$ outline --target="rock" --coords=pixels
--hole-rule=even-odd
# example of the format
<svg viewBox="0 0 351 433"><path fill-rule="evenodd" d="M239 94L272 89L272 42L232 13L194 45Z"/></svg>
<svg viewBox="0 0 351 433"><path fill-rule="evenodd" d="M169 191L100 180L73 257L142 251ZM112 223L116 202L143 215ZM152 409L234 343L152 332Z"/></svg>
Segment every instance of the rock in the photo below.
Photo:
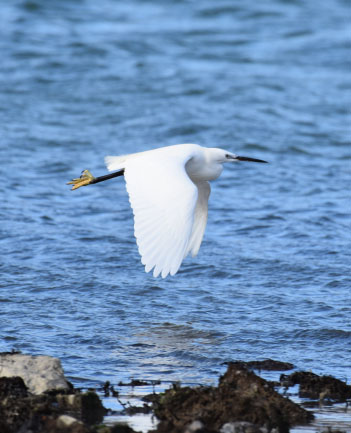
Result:
<svg viewBox="0 0 351 433"><path fill-rule="evenodd" d="M203 432L205 428L204 424L200 421L198 420L196 420L187 426L184 432L185 433L201 433Z"/></svg>
<svg viewBox="0 0 351 433"><path fill-rule="evenodd" d="M48 417L43 424L40 431L37 433L93 433L90 428L75 418L68 415L62 415L55 419Z"/></svg>
<svg viewBox="0 0 351 433"><path fill-rule="evenodd" d="M21 377L13 377L4 379L0 377L0 399L6 398L10 396L18 399L23 398L28 396L28 389Z"/></svg>
<svg viewBox="0 0 351 433"><path fill-rule="evenodd" d="M270 359L264 359L266 360L258 361L247 361L249 362L239 361L235 362L235 364L242 364L240 365L245 366L248 368L257 370L274 371L282 371L291 370L295 367L294 366L293 364L287 362L283 362Z"/></svg>
<svg viewBox="0 0 351 433"><path fill-rule="evenodd" d="M248 422L242 421L237 421L239 422L226 423L226 424L222 426L219 433L267 433L267 429L263 427L262 429L258 426ZM270 432L274 433L274 431Z"/></svg>
<svg viewBox="0 0 351 433"><path fill-rule="evenodd" d="M107 412L97 394L93 391L81 392L75 389L64 377L63 371L59 360L48 356L32 356L15 353L0 353L0 433L136 433L133 429L125 425L105 426L98 426Z"/></svg>
<svg viewBox="0 0 351 433"><path fill-rule="evenodd" d="M104 416L107 412L96 393L91 391L82 393L78 392L71 394L56 394L55 396L56 402L58 407L61 412L65 412L74 413L79 419L88 424L96 424L102 421Z"/></svg>
<svg viewBox="0 0 351 433"><path fill-rule="evenodd" d="M71 416L67 415L62 415L57 418L56 423L57 428L61 429L73 427L72 426L75 424L83 425L82 422Z"/></svg>
<svg viewBox="0 0 351 433"><path fill-rule="evenodd" d="M193 433L198 431L202 429L203 429L204 425L201 422L201 421L196 420L191 423L191 424L186 427L185 433Z"/></svg>
<svg viewBox="0 0 351 433"><path fill-rule="evenodd" d="M99 429L98 433L139 433L141 432L137 432L127 425L125 424L115 424L114 426L108 427L104 427L109 430L105 431L105 430L102 431Z"/></svg>
<svg viewBox="0 0 351 433"><path fill-rule="evenodd" d="M276 428L276 433L288 433L290 425L305 424L314 419L312 414L276 392L270 384L250 371L240 364L233 363L228 365L228 370L220 379L218 387L201 387L195 388L175 386L171 389L167 390L153 406L156 417L161 420L157 432L181 432L195 420L201 421L209 431L219 431L223 425L237 421L245 421L259 427L265 427L269 432Z"/></svg>
<svg viewBox="0 0 351 433"><path fill-rule="evenodd" d="M306 424L314 418L312 414L290 400L276 392L270 383L252 372L241 366L234 363L228 366L228 370L220 379L220 383L219 387L223 387L230 393L233 388L235 397L239 393L239 399L235 403L238 414L242 414L237 419L268 427L269 429L278 428L277 432L286 432L288 426ZM242 405L241 410L238 406Z"/></svg>
<svg viewBox="0 0 351 433"><path fill-rule="evenodd" d="M289 387L298 384L300 385L299 390L299 396L302 398L306 398L322 400L332 400L340 402L343 402L351 398L351 386L342 381L331 376L320 376L311 372L305 372L296 372L289 375L281 375L280 380L284 387Z"/></svg>
<svg viewBox="0 0 351 433"><path fill-rule="evenodd" d="M0 433L7 433L30 432L51 433L92 433L90 426L101 422L106 411L103 407L99 397L93 392L81 393L75 390L64 391L64 390L53 391L36 395L30 394L21 377L2 377L0 380Z"/></svg>
<svg viewBox="0 0 351 433"><path fill-rule="evenodd" d="M80 400L80 407L81 419L85 422L89 424L96 424L102 422L104 416L108 411L104 408L100 399L95 392L89 391L78 395Z"/></svg>
<svg viewBox="0 0 351 433"><path fill-rule="evenodd" d="M30 407L26 404L28 395L28 391L23 381L20 377L12 377L10 378L0 378L0 432L5 433L11 433L19 431L22 426L25 426L30 415Z"/></svg>
<svg viewBox="0 0 351 433"><path fill-rule="evenodd" d="M3 354L0 354L0 377L11 377L18 376L22 378L30 393L37 395L50 390L57 389L70 389L70 385L65 378L63 370L59 359L48 356L36 356L14 353L7 353Z"/></svg>

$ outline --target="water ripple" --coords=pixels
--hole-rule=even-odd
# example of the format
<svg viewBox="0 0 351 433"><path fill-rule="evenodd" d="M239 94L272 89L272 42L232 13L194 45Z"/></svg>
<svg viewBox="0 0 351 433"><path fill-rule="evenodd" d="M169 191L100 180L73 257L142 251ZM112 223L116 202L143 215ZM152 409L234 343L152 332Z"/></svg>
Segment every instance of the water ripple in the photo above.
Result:
<svg viewBox="0 0 351 433"><path fill-rule="evenodd" d="M0 91L0 114L2 118L1 156L0 259L1 348L60 356L67 373L78 386L94 386L109 379L113 384L134 377L202 383L216 379L224 360L278 358L302 368L349 378L350 340L350 276L349 201L350 170L348 8L346 2L290 2L275 0L234 4L228 0L195 2L115 2L111 0L75 2L48 2L43 0L19 1L2 4ZM187 259L177 276L159 281L144 273L133 236L132 216L123 178L70 193L65 183L87 167L96 175L104 174L104 155L123 154L181 141L222 147L239 154L265 159L269 164L237 164L226 167L220 179L212 184L207 228L199 256Z"/></svg>

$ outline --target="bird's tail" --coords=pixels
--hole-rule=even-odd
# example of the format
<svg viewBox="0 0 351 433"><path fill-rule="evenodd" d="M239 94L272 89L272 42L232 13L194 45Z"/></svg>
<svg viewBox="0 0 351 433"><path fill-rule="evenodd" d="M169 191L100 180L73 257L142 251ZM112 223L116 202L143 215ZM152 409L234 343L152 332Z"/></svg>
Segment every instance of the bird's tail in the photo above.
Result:
<svg viewBox="0 0 351 433"><path fill-rule="evenodd" d="M104 160L108 170L111 171L120 170L125 169L125 165L126 161L136 156L147 152L139 152L137 153L129 154L117 156L106 156Z"/></svg>
<svg viewBox="0 0 351 433"><path fill-rule="evenodd" d="M125 163L126 159L131 155L123 155L119 156L106 156L105 159L105 163L109 171L119 170L124 168Z"/></svg>

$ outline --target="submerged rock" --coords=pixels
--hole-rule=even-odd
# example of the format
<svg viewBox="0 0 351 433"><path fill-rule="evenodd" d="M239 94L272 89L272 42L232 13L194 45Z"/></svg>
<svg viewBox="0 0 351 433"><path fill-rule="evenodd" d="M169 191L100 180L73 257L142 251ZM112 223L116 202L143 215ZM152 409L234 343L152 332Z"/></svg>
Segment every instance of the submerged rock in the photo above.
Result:
<svg viewBox="0 0 351 433"><path fill-rule="evenodd" d="M269 359L264 359L266 360L256 361L250 361L246 362L242 361L237 361L236 364L240 363L241 364L249 368L257 370L274 371L281 371L292 370L294 367L294 365L290 363Z"/></svg>
<svg viewBox="0 0 351 433"><path fill-rule="evenodd" d="M342 381L331 376L320 376L311 372L305 372L295 372L289 375L281 375L280 380L283 385L287 387L293 386L299 383L299 396L302 398L308 398L317 400L332 400L340 402L343 402L351 398L351 386Z"/></svg>
<svg viewBox="0 0 351 433"><path fill-rule="evenodd" d="M195 388L175 386L161 395L157 402L153 404L155 414L161 421L156 431L171 433L181 432L195 420L200 421L207 428L202 431L220 431L227 424L226 430L230 429L229 424L238 421L243 421L251 424L251 431L259 431L258 427L264 427L267 432L274 431L280 433L287 433L290 426L309 423L313 418L312 414L276 392L270 383L251 372L240 363L230 363L227 371L220 379L218 387L199 387Z"/></svg>

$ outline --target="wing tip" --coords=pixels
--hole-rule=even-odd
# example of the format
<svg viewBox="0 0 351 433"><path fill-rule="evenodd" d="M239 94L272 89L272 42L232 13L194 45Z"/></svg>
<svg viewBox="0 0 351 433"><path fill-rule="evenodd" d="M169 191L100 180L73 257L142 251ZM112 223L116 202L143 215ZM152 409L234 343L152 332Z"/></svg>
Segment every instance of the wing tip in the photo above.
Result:
<svg viewBox="0 0 351 433"><path fill-rule="evenodd" d="M145 272L148 273L152 271L154 272L152 274L154 278L162 277L160 278L164 279L169 276L174 276L178 271L180 267L180 265L179 265L175 268L164 267L162 268L160 267L156 264L152 265L143 263L145 267Z"/></svg>

